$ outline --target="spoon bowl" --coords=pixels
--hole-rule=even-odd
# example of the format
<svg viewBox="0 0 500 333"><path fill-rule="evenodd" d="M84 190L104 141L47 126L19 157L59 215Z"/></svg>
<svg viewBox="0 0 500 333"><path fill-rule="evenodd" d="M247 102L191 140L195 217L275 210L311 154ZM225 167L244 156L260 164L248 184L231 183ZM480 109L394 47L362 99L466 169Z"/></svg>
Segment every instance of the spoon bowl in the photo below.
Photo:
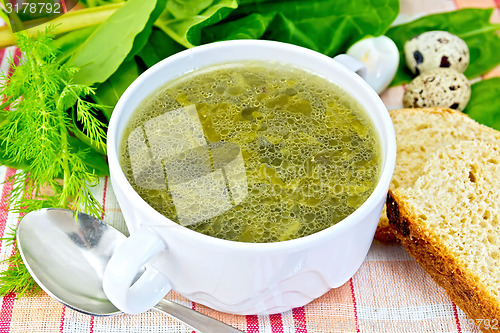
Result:
<svg viewBox="0 0 500 333"><path fill-rule="evenodd" d="M86 314L104 316L122 313L107 299L102 288L102 274L115 249L126 239L125 235L110 227L102 221L91 216L80 213L76 219L73 211L60 209L44 209L26 214L18 225L17 236L18 247L23 260L32 277L43 290L58 301L69 307Z"/></svg>
<svg viewBox="0 0 500 333"><path fill-rule="evenodd" d="M64 209L47 208L27 213L19 223L16 236L19 251L25 265L32 277L47 294L66 306L84 314L96 316L108 316L122 313L108 299L102 288L102 278L108 262L115 251L127 237L106 223L94 217L81 213L76 216L74 211ZM219 321L176 303L163 299L154 308L180 321L188 326L201 332L242 332Z"/></svg>

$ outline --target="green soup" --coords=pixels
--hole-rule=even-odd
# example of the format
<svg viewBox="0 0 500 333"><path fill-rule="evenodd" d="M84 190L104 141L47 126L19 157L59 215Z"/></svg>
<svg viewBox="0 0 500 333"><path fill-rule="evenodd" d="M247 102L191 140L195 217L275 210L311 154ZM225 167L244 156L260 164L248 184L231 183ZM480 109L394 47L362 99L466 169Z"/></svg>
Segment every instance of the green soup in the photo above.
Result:
<svg viewBox="0 0 500 333"><path fill-rule="evenodd" d="M156 210L170 219L198 232L223 239L247 242L277 242L307 236L334 225L356 210L372 193L378 180L381 167L381 155L379 138L365 110L350 96L337 86L320 76L292 67L275 63L253 62L237 62L197 70L171 82L146 99L134 113L128 123L120 146L120 162L126 176L138 194Z"/></svg>

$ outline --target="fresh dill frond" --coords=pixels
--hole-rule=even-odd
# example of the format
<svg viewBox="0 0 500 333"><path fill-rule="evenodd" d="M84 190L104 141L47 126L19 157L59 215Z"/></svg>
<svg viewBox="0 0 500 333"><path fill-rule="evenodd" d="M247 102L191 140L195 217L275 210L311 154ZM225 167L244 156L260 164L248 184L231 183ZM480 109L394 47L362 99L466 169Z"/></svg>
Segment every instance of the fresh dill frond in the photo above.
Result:
<svg viewBox="0 0 500 333"><path fill-rule="evenodd" d="M17 297L21 297L25 295L36 295L41 289L35 282L26 268L20 254L16 251L13 255L9 257L4 261L8 266L8 268L0 272L0 294L5 295L9 293L13 293L17 294Z"/></svg>
<svg viewBox="0 0 500 333"><path fill-rule="evenodd" d="M57 207L81 210L84 206L86 212L98 217L101 215L101 207L88 190L99 181L86 165L82 153L70 145L69 136L74 125L68 112L69 108L75 106L78 117L83 123L89 138L96 146L105 147L105 125L95 117L92 110L99 107L83 99L94 92L91 88L71 83L76 69L56 61L57 50L53 45L52 37L48 34L42 34L33 39L25 33L18 33L18 45L23 53L23 58L10 77L2 77L4 82L0 87L0 94L4 99L0 129L0 137L5 147L5 154L14 161L30 160L30 166L15 175L14 192L22 192L21 201L18 196L12 195L11 208L23 211L32 210L31 206L27 207L26 203L38 198L51 201ZM51 198L47 198L41 191L48 186L52 189Z"/></svg>
<svg viewBox="0 0 500 333"><path fill-rule="evenodd" d="M75 127L68 110L75 107L77 119L84 125L85 133L93 144L105 151L106 125L95 117L94 112L99 106L88 101L86 97L93 94L93 90L89 87L73 83L72 79L78 70L57 61L57 50L54 46L52 36L47 32L33 38L22 32L17 34L18 46L24 55L17 67L11 58L12 75L8 77L6 73L0 73L0 96L3 102L0 108L0 140L5 158L15 162L29 161L29 166L15 174L10 180L13 186L9 200L9 210L16 212L27 212L46 207L67 208L85 212L99 218L102 214L102 208L89 189L98 183L98 178L85 163L85 152L72 145L72 131ZM0 293L10 289L22 292L33 284L26 279L27 273L20 257L16 254L9 261L9 268L0 274Z"/></svg>
<svg viewBox="0 0 500 333"><path fill-rule="evenodd" d="M0 272L0 294L4 295L12 292L17 294L17 297L21 297L25 295L36 295L41 289L32 278L25 266L21 256L15 247L15 253L6 259L2 261L2 264L9 266L5 270ZM16 228L11 228L1 240L2 240L6 246L15 245L16 233Z"/></svg>
<svg viewBox="0 0 500 333"><path fill-rule="evenodd" d="M16 251L16 252L1 263L8 265L6 269L0 272L0 294L5 295L11 293L15 293L17 297L37 295L42 290L33 279L25 266L20 254Z"/></svg>

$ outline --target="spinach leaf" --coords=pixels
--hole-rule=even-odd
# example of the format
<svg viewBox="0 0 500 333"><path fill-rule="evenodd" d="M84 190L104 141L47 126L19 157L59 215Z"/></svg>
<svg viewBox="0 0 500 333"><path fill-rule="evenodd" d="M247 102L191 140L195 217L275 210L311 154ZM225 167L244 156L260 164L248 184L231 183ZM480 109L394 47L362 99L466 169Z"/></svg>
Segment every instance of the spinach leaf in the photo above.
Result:
<svg viewBox="0 0 500 333"><path fill-rule="evenodd" d="M94 149L78 139L74 137L70 136L68 140L73 150L77 152L82 155L82 159L85 161L85 165L89 168L90 172L93 172L97 176L105 176L109 175L109 169L106 156L97 152Z"/></svg>
<svg viewBox="0 0 500 333"><path fill-rule="evenodd" d="M155 24L161 28L174 39L186 47L217 41L235 39L255 39L260 38L281 41L306 47L331 56L344 51L355 42L368 35L380 35L385 33L399 12L399 2L395 0L374 0L352 1L348 0L326 1L288 1L280 0L276 1L240 0L239 5L230 0L210 1L205 0L189 1L190 6L186 6L186 0L168 1L167 9Z"/></svg>
<svg viewBox="0 0 500 333"><path fill-rule="evenodd" d="M126 59L129 60L133 58L147 43L152 32L154 22L155 22L160 15L165 9L166 4L168 0L156 0L157 3L153 11L150 15L149 19L144 28L139 34L135 37L133 46Z"/></svg>
<svg viewBox="0 0 500 333"><path fill-rule="evenodd" d="M197 0L193 1L185 0L169 0L167 3L167 11L170 12L173 17L178 18L184 18L194 16L198 14L212 5L213 0Z"/></svg>
<svg viewBox="0 0 500 333"><path fill-rule="evenodd" d="M136 41L138 34L142 40L146 37L142 32L148 33L147 28L156 18L153 14L159 15L159 10L154 10L159 6L163 8L166 0L129 0L111 16L98 27L73 54L68 62L72 66L80 68L74 79L76 83L87 85L103 82L115 72L132 50L138 51L139 47Z"/></svg>
<svg viewBox="0 0 500 333"><path fill-rule="evenodd" d="M483 124L500 131L500 99L498 98L500 95L500 77L496 77L491 79L481 80L471 85L471 98L467 106L464 110L464 113L468 114L471 118Z"/></svg>
<svg viewBox="0 0 500 333"><path fill-rule="evenodd" d="M146 69L171 55L185 49L174 41L160 29L154 28L145 44L136 55L135 58L124 61L116 71L105 81L97 86L94 98L98 104L112 106L103 110L104 115L109 122L112 111L112 107L116 104L123 93L134 80Z"/></svg>
<svg viewBox="0 0 500 333"><path fill-rule="evenodd" d="M309 48L330 56L346 51L349 46L368 35L378 36L384 34L396 17L399 11L399 2L394 0L334 1L296 1L250 2L248 1L232 13L226 22L206 29L204 42L225 39L232 39L245 37L270 39L295 44ZM233 17L235 21L230 21Z"/></svg>
<svg viewBox="0 0 500 333"><path fill-rule="evenodd" d="M109 121L112 111L112 107L114 107L123 93L128 87L141 73L141 71L135 60L130 60L121 64L117 71L104 82L100 84L96 90L94 98L98 104L105 105L111 107L103 109L103 113L107 120Z"/></svg>
<svg viewBox="0 0 500 333"><path fill-rule="evenodd" d="M451 12L429 15L408 23L390 28L386 35L396 43L400 52L400 62L398 71L391 85L395 86L412 81L413 76L407 67L404 59L403 50L404 43L409 39L423 32L434 30L444 30L454 34L460 37L467 43L470 53L470 63L465 73L468 78L473 78L481 75L490 70L500 63L500 58L497 51L500 50L500 38L497 33L500 28L500 24L493 24L489 22L493 9L481 9L469 8Z"/></svg>
<svg viewBox="0 0 500 333"><path fill-rule="evenodd" d="M250 14L238 19L235 19L226 23L213 26L206 28L203 32L204 42L208 42L220 40L245 39L258 39L262 38L268 29L270 24L275 19L277 12L270 12L265 14L255 13Z"/></svg>
<svg viewBox="0 0 500 333"><path fill-rule="evenodd" d="M163 31L155 27L152 32L147 43L144 46L137 54L136 56L143 62L144 66L148 68L171 55L172 55L185 49L186 48L176 42L169 36Z"/></svg>
<svg viewBox="0 0 500 333"><path fill-rule="evenodd" d="M123 2L125 0L79 0L79 2L83 4L86 7L96 7L108 4Z"/></svg>
<svg viewBox="0 0 500 333"><path fill-rule="evenodd" d="M174 1L169 1L167 5L167 9L161 14L155 25L164 31L178 43L188 48L201 44L201 29L219 22L228 16L231 11L238 7L237 0L215 0L211 1L203 0L176 0Z"/></svg>
<svg viewBox="0 0 500 333"><path fill-rule="evenodd" d="M16 159L10 156L10 154L6 153L6 149L7 144L5 141L1 141L0 144L0 165L6 166L11 168L18 169L26 170L30 168L31 162L26 160L22 160Z"/></svg>
<svg viewBox="0 0 500 333"><path fill-rule="evenodd" d="M69 32L61 36L54 40L54 46L61 52L57 55L59 62L63 63L67 61L72 55L91 34L95 31L98 26L96 25Z"/></svg>

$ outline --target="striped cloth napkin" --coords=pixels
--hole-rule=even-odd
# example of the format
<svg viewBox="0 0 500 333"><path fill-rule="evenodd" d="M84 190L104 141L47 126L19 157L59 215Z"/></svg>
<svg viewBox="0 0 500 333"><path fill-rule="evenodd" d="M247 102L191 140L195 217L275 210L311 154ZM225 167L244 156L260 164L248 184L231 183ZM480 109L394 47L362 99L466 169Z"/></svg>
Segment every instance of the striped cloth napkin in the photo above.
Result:
<svg viewBox="0 0 500 333"><path fill-rule="evenodd" d="M365 261L353 278L342 286L329 292L305 306L279 314L260 316L238 316L221 313L190 301L172 291L165 297L225 322L241 330L251 333L267 332L278 333L351 332L479 332L468 317L451 301L445 293L400 246L374 242ZM138 316L121 315L110 317L95 317L84 315L64 306L43 293L36 296L18 298L13 293L0 298L0 333L15 332L76 332L80 333L103 332L139 332L170 333L191 332L185 326L156 311L149 311ZM397 20L398 23L414 19L421 15L470 7L500 7L500 0L401 0L401 13ZM126 227L108 178L104 176L94 191L95 197L99 199L105 211L104 220L125 233ZM6 200L13 186L7 180L17 170L0 166L0 233L0 238L18 223L19 215L7 211ZM400 108L405 86L390 88L381 96L388 109ZM9 71L5 58L19 52L14 48L0 50L1 70ZM12 255L13 248L0 240L0 260ZM484 77L500 76L499 67ZM500 22L500 12L496 10L493 20ZM500 332L500 323L496 324Z"/></svg>

